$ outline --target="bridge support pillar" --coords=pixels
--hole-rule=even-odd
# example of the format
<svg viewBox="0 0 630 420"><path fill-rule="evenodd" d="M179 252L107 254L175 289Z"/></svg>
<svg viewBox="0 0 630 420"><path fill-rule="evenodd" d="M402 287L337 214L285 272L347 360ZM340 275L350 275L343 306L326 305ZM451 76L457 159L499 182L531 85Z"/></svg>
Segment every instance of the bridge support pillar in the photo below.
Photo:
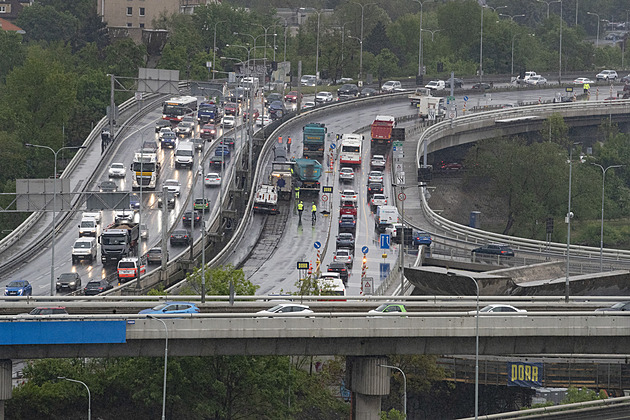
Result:
<svg viewBox="0 0 630 420"><path fill-rule="evenodd" d="M8 359L2 359L0 362L0 420L5 420L4 409L4 401L10 399L12 395L12 361Z"/></svg>
<svg viewBox="0 0 630 420"><path fill-rule="evenodd" d="M378 420L381 409L381 396L390 394L390 373L389 369L383 368L378 365L388 364L388 357L380 356L372 356L350 357L346 358L346 372L347 377L346 381L349 385L349 389L354 393L354 420Z"/></svg>

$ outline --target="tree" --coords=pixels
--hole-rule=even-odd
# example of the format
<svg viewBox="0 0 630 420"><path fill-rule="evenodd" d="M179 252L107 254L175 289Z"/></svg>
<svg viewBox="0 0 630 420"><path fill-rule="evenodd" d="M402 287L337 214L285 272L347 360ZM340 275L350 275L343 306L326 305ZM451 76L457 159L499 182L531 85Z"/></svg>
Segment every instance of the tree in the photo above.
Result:
<svg viewBox="0 0 630 420"><path fill-rule="evenodd" d="M25 39L30 40L51 42L55 41L70 42L76 35L79 25L79 20L69 13L60 11L52 6L44 6L39 3L35 3L31 6L24 8L17 19L16 24L26 31Z"/></svg>
<svg viewBox="0 0 630 420"><path fill-rule="evenodd" d="M210 295L223 295L225 296L230 294L230 285L233 284L235 295L254 295L259 286L253 284L250 280L246 279L242 269L237 269L230 264L229 265L205 269L205 277L206 293ZM193 293L201 294L201 268L197 268L191 273L187 275L187 285Z"/></svg>
<svg viewBox="0 0 630 420"><path fill-rule="evenodd" d="M379 81L379 88L384 78L391 76L395 74L398 68L398 60L396 56L388 49L383 49L374 59L370 67L370 70L373 74Z"/></svg>
<svg viewBox="0 0 630 420"><path fill-rule="evenodd" d="M4 84L7 74L14 68L23 64L26 58L26 49L22 42L22 36L16 33L5 31L0 31L0 51L3 51L0 55L0 83Z"/></svg>
<svg viewBox="0 0 630 420"><path fill-rule="evenodd" d="M570 141L568 135L568 127L560 113L554 113L543 122L543 127L540 133L544 141L552 142L557 144L562 147L567 148L569 147Z"/></svg>

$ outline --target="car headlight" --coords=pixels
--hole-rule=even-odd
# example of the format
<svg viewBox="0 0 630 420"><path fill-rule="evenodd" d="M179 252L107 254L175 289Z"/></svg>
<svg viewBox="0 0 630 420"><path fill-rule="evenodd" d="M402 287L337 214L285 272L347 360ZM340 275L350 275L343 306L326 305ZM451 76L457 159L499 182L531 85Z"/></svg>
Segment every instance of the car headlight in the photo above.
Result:
<svg viewBox="0 0 630 420"><path fill-rule="evenodd" d="M73 281L73 282L68 283L70 284L68 285L73 286L77 283Z"/></svg>

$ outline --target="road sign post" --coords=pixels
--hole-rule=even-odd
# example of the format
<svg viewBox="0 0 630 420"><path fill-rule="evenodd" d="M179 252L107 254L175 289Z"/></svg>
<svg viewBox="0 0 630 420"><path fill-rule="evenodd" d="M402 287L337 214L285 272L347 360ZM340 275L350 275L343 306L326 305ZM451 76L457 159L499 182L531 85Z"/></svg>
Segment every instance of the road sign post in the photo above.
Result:
<svg viewBox="0 0 630 420"><path fill-rule="evenodd" d="M363 277L362 280L362 290L364 295L372 295L373 293L373 278L371 277Z"/></svg>

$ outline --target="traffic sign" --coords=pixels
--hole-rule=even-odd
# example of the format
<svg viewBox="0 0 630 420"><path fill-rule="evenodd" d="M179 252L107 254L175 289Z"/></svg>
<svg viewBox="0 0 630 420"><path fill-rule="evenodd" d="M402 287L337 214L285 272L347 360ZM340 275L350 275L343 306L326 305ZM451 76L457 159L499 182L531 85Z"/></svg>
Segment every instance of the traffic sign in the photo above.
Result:
<svg viewBox="0 0 630 420"><path fill-rule="evenodd" d="M297 264L297 269L300 270L308 270L309 266L309 262L307 261L298 261Z"/></svg>
<svg viewBox="0 0 630 420"><path fill-rule="evenodd" d="M327 195L323 195L321 198L323 202L326 202L328 200L328 196Z"/></svg>
<svg viewBox="0 0 630 420"><path fill-rule="evenodd" d="M332 143L330 145L330 149L334 149L336 148L336 144Z"/></svg>
<svg viewBox="0 0 630 420"><path fill-rule="evenodd" d="M317 241L313 243L315 244L314 245L315 249L320 249L322 245L321 242Z"/></svg>
<svg viewBox="0 0 630 420"><path fill-rule="evenodd" d="M406 199L406 194L402 192L398 194L398 197L399 201L405 201Z"/></svg>
<svg viewBox="0 0 630 420"><path fill-rule="evenodd" d="M396 175L396 181L397 185L403 185L406 183L405 172L398 172Z"/></svg>
<svg viewBox="0 0 630 420"><path fill-rule="evenodd" d="M362 291L364 295L372 295L373 293L373 278L371 277L364 277L362 280Z"/></svg>
<svg viewBox="0 0 630 420"><path fill-rule="evenodd" d="M468 96L464 96L463 99L464 101L468 101L469 99L469 97Z"/></svg>
<svg viewBox="0 0 630 420"><path fill-rule="evenodd" d="M325 193L333 193L333 187L331 186L323 186L322 188L322 192Z"/></svg>
<svg viewBox="0 0 630 420"><path fill-rule="evenodd" d="M388 234L380 234L380 248L383 249L390 249L390 244L391 236Z"/></svg>
<svg viewBox="0 0 630 420"><path fill-rule="evenodd" d="M379 271L380 273L380 277L381 281L385 280L387 277L389 273L390 269L390 264L388 263L380 263Z"/></svg>
<svg viewBox="0 0 630 420"><path fill-rule="evenodd" d="M401 163L395 163L395 173L403 172L403 164Z"/></svg>
<svg viewBox="0 0 630 420"><path fill-rule="evenodd" d="M403 142L399 141L395 141L392 143L393 147L401 147L403 146Z"/></svg>
<svg viewBox="0 0 630 420"><path fill-rule="evenodd" d="M451 111L449 113L449 118L451 119L455 118L455 112Z"/></svg>
<svg viewBox="0 0 630 420"><path fill-rule="evenodd" d="M446 98L450 101L455 101L455 97L453 96L449 96Z"/></svg>
<svg viewBox="0 0 630 420"><path fill-rule="evenodd" d="M367 254L369 250L369 249L367 246L363 246L362 249L361 248L363 254Z"/></svg>

